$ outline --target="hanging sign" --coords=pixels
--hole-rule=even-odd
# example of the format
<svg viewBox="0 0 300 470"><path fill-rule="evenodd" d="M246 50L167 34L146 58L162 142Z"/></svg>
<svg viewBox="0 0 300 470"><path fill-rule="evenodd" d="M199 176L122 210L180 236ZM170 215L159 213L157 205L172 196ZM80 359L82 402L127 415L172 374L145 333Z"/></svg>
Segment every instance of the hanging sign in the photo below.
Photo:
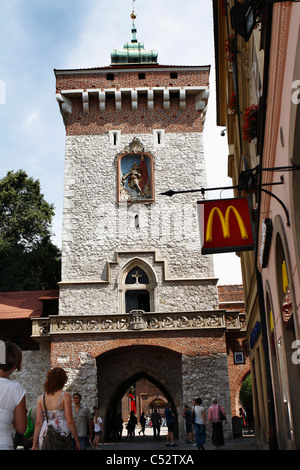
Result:
<svg viewBox="0 0 300 470"><path fill-rule="evenodd" d="M254 241L252 225L249 208L249 203L247 198L233 198L228 199L201 201L197 201L200 231L202 254L222 253L227 252L246 251L254 249Z"/></svg>

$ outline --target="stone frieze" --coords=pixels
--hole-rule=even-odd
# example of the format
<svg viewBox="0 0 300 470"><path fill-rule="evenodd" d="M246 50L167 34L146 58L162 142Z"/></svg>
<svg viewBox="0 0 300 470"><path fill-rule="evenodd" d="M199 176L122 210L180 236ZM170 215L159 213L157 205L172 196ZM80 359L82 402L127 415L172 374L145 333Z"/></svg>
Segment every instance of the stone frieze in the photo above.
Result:
<svg viewBox="0 0 300 470"><path fill-rule="evenodd" d="M32 337L37 340L47 339L52 335L68 334L99 333L109 332L122 333L132 331L150 331L152 332L161 330L210 329L216 328L229 329L245 329L245 314L238 312L227 312L222 310L206 311L179 312L165 313L150 313L139 310L135 310L127 314L109 315L83 315L79 316L65 315L51 316L47 318L33 319L32 332Z"/></svg>

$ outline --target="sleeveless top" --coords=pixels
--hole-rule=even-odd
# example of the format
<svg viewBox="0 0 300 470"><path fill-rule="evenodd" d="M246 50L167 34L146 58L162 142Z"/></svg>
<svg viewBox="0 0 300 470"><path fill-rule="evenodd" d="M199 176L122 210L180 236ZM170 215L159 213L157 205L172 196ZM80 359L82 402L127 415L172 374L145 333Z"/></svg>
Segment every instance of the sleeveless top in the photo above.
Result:
<svg viewBox="0 0 300 470"><path fill-rule="evenodd" d="M21 401L25 395L25 389L16 381L1 377L0 380L0 450L8 450L13 449L13 441L12 437L13 431L12 423L14 418L14 412L16 407Z"/></svg>
<svg viewBox="0 0 300 470"><path fill-rule="evenodd" d="M71 433L70 432L66 419L64 410L60 410L58 409L63 396L64 392L62 392L57 405L57 409L53 411L47 411L48 423L46 419L45 410L44 413L44 420L40 431L39 438L39 448L41 448L44 439L46 435L48 425L52 425L55 430L60 434L67 436Z"/></svg>

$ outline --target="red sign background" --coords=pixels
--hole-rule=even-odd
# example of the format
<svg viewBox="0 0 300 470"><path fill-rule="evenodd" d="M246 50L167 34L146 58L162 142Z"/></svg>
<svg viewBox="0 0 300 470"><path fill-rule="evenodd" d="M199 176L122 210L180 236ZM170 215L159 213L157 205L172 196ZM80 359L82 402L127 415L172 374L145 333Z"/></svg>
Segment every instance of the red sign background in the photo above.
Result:
<svg viewBox="0 0 300 470"><path fill-rule="evenodd" d="M254 241L252 225L249 208L249 203L247 198L233 198L229 199L202 201L197 201L200 230L202 254L221 253L226 252L252 250L254 247Z"/></svg>

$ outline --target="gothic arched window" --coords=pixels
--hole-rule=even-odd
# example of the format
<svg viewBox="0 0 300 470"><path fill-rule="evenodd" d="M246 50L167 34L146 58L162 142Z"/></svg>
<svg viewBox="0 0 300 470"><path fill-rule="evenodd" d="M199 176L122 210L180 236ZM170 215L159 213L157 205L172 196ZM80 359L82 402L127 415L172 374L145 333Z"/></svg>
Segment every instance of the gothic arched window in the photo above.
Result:
<svg viewBox="0 0 300 470"><path fill-rule="evenodd" d="M150 311L150 294L148 289L149 285L149 280L147 275L141 268L135 267L127 274L125 282L125 296L126 314L133 310L142 310L148 312Z"/></svg>
<svg viewBox="0 0 300 470"><path fill-rule="evenodd" d="M129 313L133 310L142 310L146 312L155 311L155 290L157 283L155 274L150 266L149 266L141 260L137 260L136 262L131 262L124 269L120 276L120 312Z"/></svg>

